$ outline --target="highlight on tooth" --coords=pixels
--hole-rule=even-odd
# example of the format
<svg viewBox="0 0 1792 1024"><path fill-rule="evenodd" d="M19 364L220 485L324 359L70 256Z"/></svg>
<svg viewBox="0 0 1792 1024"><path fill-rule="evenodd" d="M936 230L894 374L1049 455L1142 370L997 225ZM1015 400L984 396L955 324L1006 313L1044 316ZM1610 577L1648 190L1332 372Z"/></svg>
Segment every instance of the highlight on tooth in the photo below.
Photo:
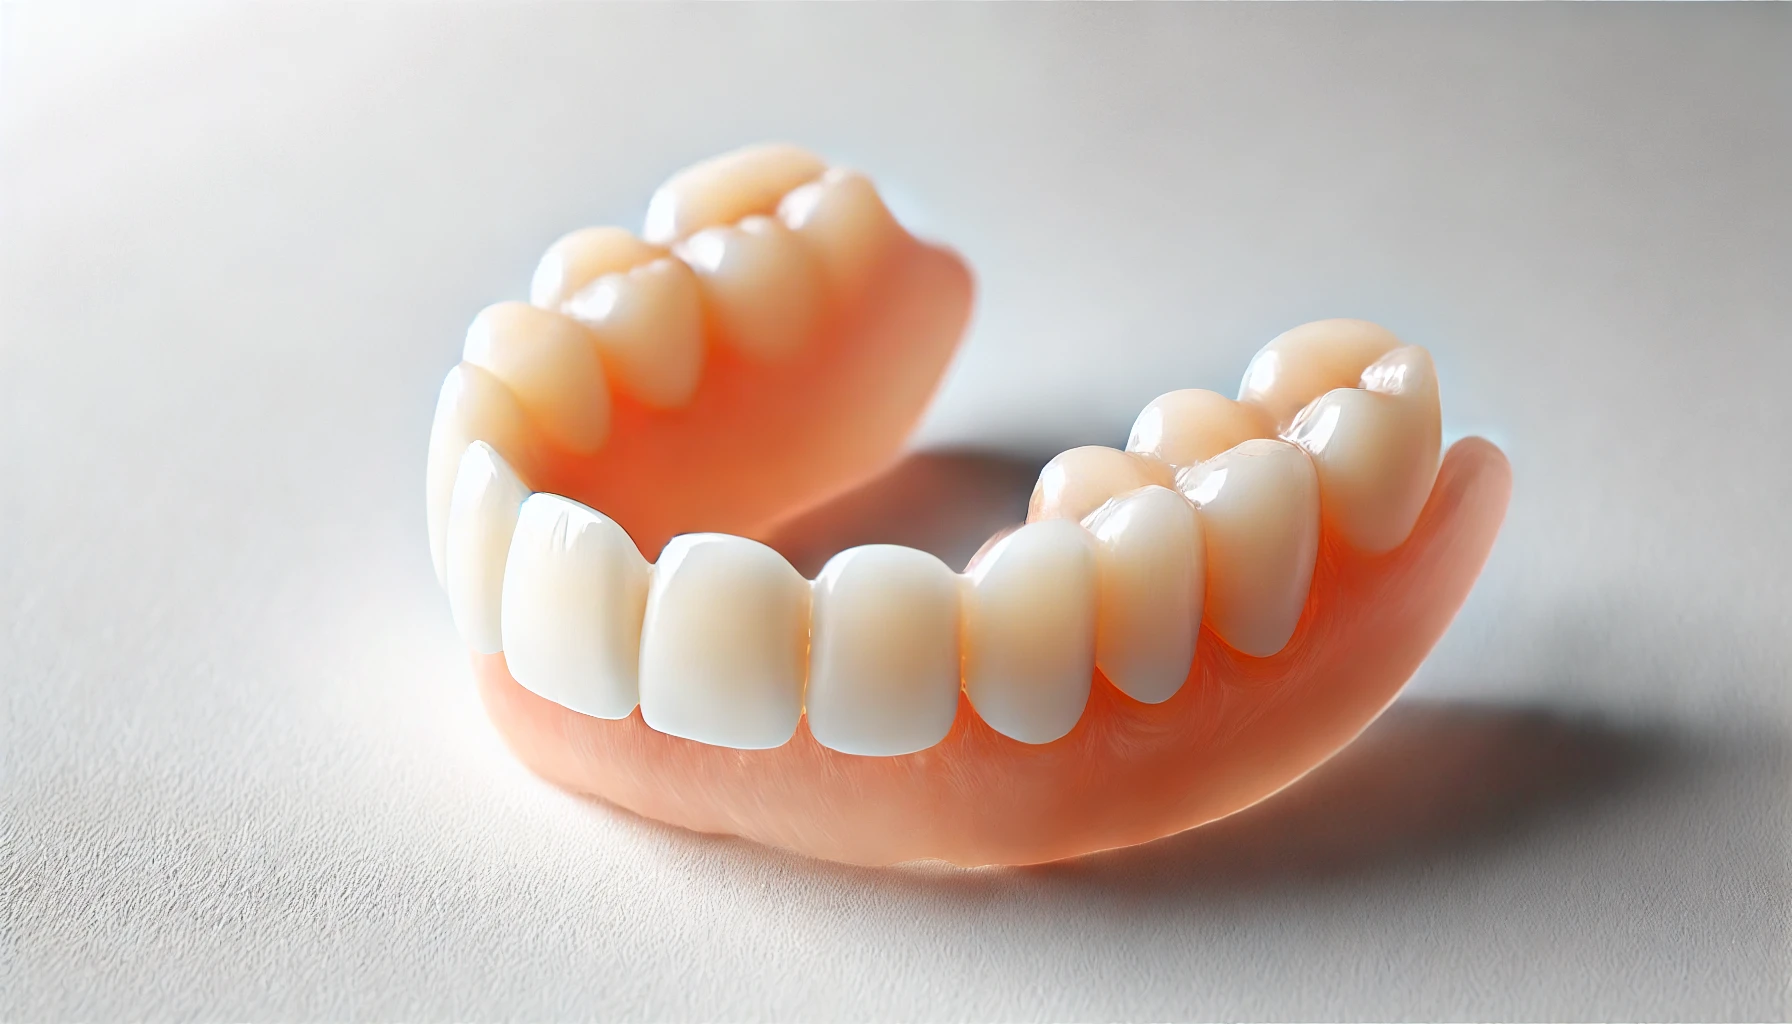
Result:
<svg viewBox="0 0 1792 1024"><path fill-rule="evenodd" d="M1147 841L1224 816L1274 793L1347 743L1397 694L1465 599L1502 518L1510 475L1496 448L1472 438L1442 453L1438 377L1428 352L1365 320L1326 320L1285 331L1250 360L1237 400L1194 387L1167 391L1140 410L1123 449L1084 445L1058 454L1039 473L1023 523L999 533L965 566L895 543L848 546L820 565L767 545L781 521L866 481L896 456L944 370L970 313L971 277L954 253L908 235L864 175L782 144L738 150L677 173L653 196L641 238L619 228L578 228L548 246L523 302L498 303L477 316L438 399L426 466L430 554L492 721L527 765L562 786L695 831L733 833L819 857L871 865L932 858L962 864L1027 864Z"/></svg>

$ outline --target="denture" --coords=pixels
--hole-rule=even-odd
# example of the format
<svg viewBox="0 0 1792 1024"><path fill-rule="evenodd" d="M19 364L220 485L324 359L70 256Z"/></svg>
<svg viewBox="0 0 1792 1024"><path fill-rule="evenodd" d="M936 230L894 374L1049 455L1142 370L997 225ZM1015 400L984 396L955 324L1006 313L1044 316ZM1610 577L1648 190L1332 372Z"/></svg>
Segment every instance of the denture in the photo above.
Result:
<svg viewBox="0 0 1792 1024"><path fill-rule="evenodd" d="M942 374L970 315L972 277L957 255L909 235L866 177L789 146L755 146L677 173L652 196L641 237L611 227L574 231L548 248L525 302L501 303L477 315L440 395L428 453L428 526L434 561L491 720L520 759L551 782L661 821L862 865L937 860L963 865L1038 863L1151 840L1225 816L1275 793L1352 740L1395 696L1449 624L1480 571L1503 517L1511 481L1504 457L1488 442L1466 438L1442 454L1437 376L1428 352L1362 320L1321 320L1281 334L1251 359L1237 400L1203 390L1170 391L1143 409L1124 448L1069 449L1042 470L1023 524L994 538L960 571L915 548L876 544L840 551L809 581L767 543L781 523L866 481L891 465Z"/></svg>

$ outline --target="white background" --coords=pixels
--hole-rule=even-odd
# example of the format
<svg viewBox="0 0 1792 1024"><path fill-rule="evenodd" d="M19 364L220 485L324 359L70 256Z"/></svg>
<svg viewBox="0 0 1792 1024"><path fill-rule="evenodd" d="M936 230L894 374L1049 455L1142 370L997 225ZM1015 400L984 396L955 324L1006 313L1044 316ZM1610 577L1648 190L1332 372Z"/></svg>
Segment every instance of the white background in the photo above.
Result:
<svg viewBox="0 0 1792 1024"><path fill-rule="evenodd" d="M0 599L5 629L0 1017L15 1018L1780 1018L1792 1012L1792 540L1785 404L1792 375L1792 11L1785 7L549 7L492 3L445 8L333 6L125 15L80 7L7 8L0 23L5 146L0 245ZM1281 329L1323 315L1375 318L1438 354L1449 433L1487 433L1511 454L1517 486L1505 533L1473 598L1397 708L1342 758L1280 798L1217 826L1135 850L1022 872L857 871L674 831L553 791L514 764L483 720L426 555L422 458L434 392L479 306L523 293L537 253L564 229L637 220L656 181L687 161L762 137L798 141L873 172L911 223L960 247L981 277L977 320L917 442L1040 455L1070 443L1117 442L1141 403L1176 386L1230 390L1252 350Z"/></svg>

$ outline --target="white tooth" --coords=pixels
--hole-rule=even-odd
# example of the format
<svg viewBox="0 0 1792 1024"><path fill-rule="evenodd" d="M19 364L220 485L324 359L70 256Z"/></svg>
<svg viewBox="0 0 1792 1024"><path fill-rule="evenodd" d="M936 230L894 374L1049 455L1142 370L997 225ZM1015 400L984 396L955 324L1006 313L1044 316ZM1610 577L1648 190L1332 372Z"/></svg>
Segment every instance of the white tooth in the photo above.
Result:
<svg viewBox="0 0 1792 1024"><path fill-rule="evenodd" d="M1318 486L1313 466L1303 450L1282 440L1253 439L1185 471L1179 483L1183 492L1199 509L1207 556L1207 578L1204 616L1215 632L1233 648L1252 657L1267 657L1281 650L1293 635L1306 600L1317 555L1319 528Z"/></svg>
<svg viewBox="0 0 1792 1024"><path fill-rule="evenodd" d="M643 242L625 229L614 227L591 227L572 232L557 240L542 257L533 276L530 291L530 303L545 309L556 309L591 282L608 274L621 273L667 255L663 248Z"/></svg>
<svg viewBox="0 0 1792 1024"><path fill-rule="evenodd" d="M960 694L959 621L958 577L934 556L914 549L889 545L869 545L843 551L830 560L815 581L809 683L805 702L810 730L821 745L853 755L895 756L926 749L943 740L954 722Z"/></svg>
<svg viewBox="0 0 1792 1024"><path fill-rule="evenodd" d="M1112 500L1091 514L1084 523L1097 540L1099 555L1099 597L1096 638L1096 664L1119 689L1143 703L1159 703L1174 695L1188 676L1193 660L1203 606L1206 579L1204 538L1196 511L1177 491L1153 485Z"/></svg>
<svg viewBox="0 0 1792 1024"><path fill-rule="evenodd" d="M660 258L620 273L601 275L568 299L562 307L565 314L585 325L594 335L606 366L612 368L621 385L644 404L658 408L675 408L687 403L698 386L703 360L703 310L698 283L690 268L675 258Z"/></svg>
<svg viewBox="0 0 1792 1024"><path fill-rule="evenodd" d="M814 334L823 311L822 281L814 256L780 221L753 215L735 226L708 228L692 236L679 246L678 253L696 273L710 322L722 343L761 360L775 360L798 352Z"/></svg>
<svg viewBox="0 0 1792 1024"><path fill-rule="evenodd" d="M518 302L504 302L481 310L469 328L463 351L463 361L486 370L503 382L542 427L543 432L573 454L590 454L601 447L609 428L609 394L593 336L577 323L560 314Z"/></svg>
<svg viewBox="0 0 1792 1024"><path fill-rule="evenodd" d="M1264 409L1254 404L1238 402L1211 391L1187 388L1161 395L1146 406L1135 420L1126 448L1130 452L1151 456L1173 466L1188 466L1216 455L1249 439L1274 437L1275 426Z"/></svg>
<svg viewBox="0 0 1792 1024"><path fill-rule="evenodd" d="M779 746L791 739L801 714L809 634L810 585L775 551L752 540L723 534L686 534L668 541L654 570L643 625L639 671L641 714L648 725L661 732L719 746L756 750Z"/></svg>
<svg viewBox="0 0 1792 1024"><path fill-rule="evenodd" d="M482 439L503 453L513 466L526 476L537 462L534 429L513 394L501 381L479 367L461 363L450 370L440 391L428 449L426 479L427 525L437 580L446 586L447 525L452 496L462 457L471 442Z"/></svg>
<svg viewBox="0 0 1792 1024"><path fill-rule="evenodd" d="M861 174L842 168L831 168L819 179L800 186L786 195L779 207L779 216L817 256L832 287L837 306L847 304L860 295L875 276L880 263L906 233L890 213L870 181Z"/></svg>
<svg viewBox="0 0 1792 1024"><path fill-rule="evenodd" d="M638 703L637 670L641 629L651 569L624 530L612 520L579 503L557 495L537 492L523 501L509 550L502 588L502 634L507 667L515 681L539 695L582 714L609 719L627 718Z"/></svg>
<svg viewBox="0 0 1792 1024"><path fill-rule="evenodd" d="M1094 663L1097 563L1092 538L1075 520L1051 519L1023 526L998 542L971 570L964 598L964 688L974 708L994 730L1021 742L1043 744L1061 738L1075 726L1087 703Z"/></svg>
<svg viewBox="0 0 1792 1024"><path fill-rule="evenodd" d="M1042 469L1029 503L1028 521L1061 518L1079 521L1112 497L1150 484L1171 482L1167 472L1131 454L1100 446L1085 446L1064 451L1055 457Z"/></svg>
<svg viewBox="0 0 1792 1024"><path fill-rule="evenodd" d="M1366 553L1381 553L1397 547L1407 538L1429 495L1437 471L1441 444L1441 423L1435 372L1429 356L1421 347L1407 346L1389 353L1363 372L1361 389L1337 389L1326 393L1300 413L1287 436L1309 452L1317 471L1324 517L1348 544Z"/></svg>
<svg viewBox="0 0 1792 1024"><path fill-rule="evenodd" d="M504 569L520 506L530 492L500 455L485 442L471 443L460 461L446 531L446 580L452 615L464 643L481 655L502 651L501 606Z"/></svg>
<svg viewBox="0 0 1792 1024"><path fill-rule="evenodd" d="M1355 386L1364 368L1402 343L1395 335L1378 325L1362 320L1335 319L1308 323L1279 335L1256 354L1246 371L1238 398L1263 406L1277 425L1287 425L1303 407L1315 398L1334 388Z"/></svg>
<svg viewBox="0 0 1792 1024"><path fill-rule="evenodd" d="M747 147L700 162L675 174L652 195L642 235L648 242L667 245L705 228L732 223L748 215L773 213L784 194L823 173L826 166L819 158L797 147L779 143Z"/></svg>

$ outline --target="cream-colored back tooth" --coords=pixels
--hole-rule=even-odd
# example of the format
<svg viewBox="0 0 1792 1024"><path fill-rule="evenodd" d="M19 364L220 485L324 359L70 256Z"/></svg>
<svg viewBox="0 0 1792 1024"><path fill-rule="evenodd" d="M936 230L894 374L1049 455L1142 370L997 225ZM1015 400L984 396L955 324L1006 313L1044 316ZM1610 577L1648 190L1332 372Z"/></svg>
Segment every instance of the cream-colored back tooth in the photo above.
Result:
<svg viewBox="0 0 1792 1024"><path fill-rule="evenodd" d="M1381 553L1399 546L1406 539L1428 499L1438 468L1441 444L1441 422L1435 371L1428 353L1415 345L1392 350L1362 373L1362 389L1335 389L1318 398L1298 415L1287 438L1307 450L1317 470L1324 518L1348 544L1366 553Z"/></svg>
<svg viewBox="0 0 1792 1024"><path fill-rule="evenodd" d="M822 745L847 754L893 757L925 749L943 741L955 720L960 695L959 578L934 556L911 548L873 544L842 551L829 560L814 583L809 681L805 700L810 732Z"/></svg>
<svg viewBox="0 0 1792 1024"><path fill-rule="evenodd" d="M579 324L561 314L519 302L503 302L484 309L468 329L462 360L487 371L505 383L551 438L573 454L588 454L600 449L609 429L609 396L594 337Z"/></svg>
<svg viewBox="0 0 1792 1024"><path fill-rule="evenodd" d="M665 256L621 272L605 274L593 280L561 305L564 312L591 331L605 366L620 385L642 403L658 408L677 408L689 402L698 385L702 370L704 338L703 306L697 279L689 267L679 260Z"/></svg>
<svg viewBox="0 0 1792 1024"><path fill-rule="evenodd" d="M674 537L661 552L649 591L642 634L639 673L641 712L645 723L660 732L718 746L755 750L783 745L793 736L802 708L809 637L810 585L775 550L741 537L719 534L690 534Z"/></svg>
<svg viewBox="0 0 1792 1024"><path fill-rule="evenodd" d="M487 371L464 362L451 369L443 382L433 422L427 457L426 484L427 524L432 556L438 581L446 586L447 526L453 491L463 455L474 440L488 442L527 480L536 464L536 430L507 386Z"/></svg>
<svg viewBox="0 0 1792 1024"><path fill-rule="evenodd" d="M1267 657L1280 651L1293 635L1305 604L1317 556L1320 520L1318 483L1312 463L1302 449L1281 440L1254 439L1182 472L1179 488L1199 509L1207 556L1207 577L1204 616L1215 632L1233 648L1253 657Z"/></svg>
<svg viewBox="0 0 1792 1024"><path fill-rule="evenodd" d="M722 343L758 360L778 360L801 350L815 334L824 311L823 283L814 255L781 222L764 216L750 216L734 226L709 228L689 237L678 248L678 253L697 275L711 333Z"/></svg>
<svg viewBox="0 0 1792 1024"><path fill-rule="evenodd" d="M1268 412L1277 426L1286 426L1310 401L1335 388L1356 386L1364 368L1403 343L1381 326L1363 320L1333 319L1308 323L1286 332L1265 345L1252 360L1245 373L1239 396L1240 400L1258 404Z"/></svg>
<svg viewBox="0 0 1792 1024"><path fill-rule="evenodd" d="M447 527L446 550L446 587L454 620L463 642L478 653L491 654L504 650L501 628L501 601L505 566L520 507L530 492L501 456L485 442L473 442L463 455L455 482Z"/></svg>
<svg viewBox="0 0 1792 1024"><path fill-rule="evenodd" d="M831 287L835 308L848 307L864 293L880 265L908 234L889 212L871 181L858 172L836 167L785 195L779 207L779 218L816 254Z"/></svg>
<svg viewBox="0 0 1792 1024"><path fill-rule="evenodd" d="M1249 439L1274 437L1276 426L1265 409L1257 405L1233 400L1214 392L1201 389L1185 389L1161 395L1145 406L1135 421L1126 446L1128 451L1152 457L1174 466L1187 466L1212 457Z"/></svg>
<svg viewBox="0 0 1792 1024"><path fill-rule="evenodd" d="M1056 456L1042 469L1029 503L1028 522L1059 518L1079 521L1111 497L1151 484L1166 484L1173 481L1167 468L1125 452L1101 446L1085 446L1066 450Z"/></svg>
<svg viewBox="0 0 1792 1024"><path fill-rule="evenodd" d="M585 715L609 719L627 718L638 704L638 656L650 567L621 526L594 510L557 494L535 493L523 501L507 558L502 587L502 634L507 669L518 683L540 696Z"/></svg>
<svg viewBox="0 0 1792 1024"><path fill-rule="evenodd" d="M821 175L827 166L820 158L798 147L784 144L763 144L742 148L698 163L673 175L651 196L642 236L650 243L668 245L706 228L733 223L749 215L774 213L785 193Z"/></svg>
<svg viewBox="0 0 1792 1024"><path fill-rule="evenodd" d="M1087 703L1093 671L1098 570L1093 538L1075 520L1053 519L1025 525L998 542L968 574L964 596L964 692L981 718L998 732L1025 743L1044 744L1062 737L1075 726Z"/></svg>
<svg viewBox="0 0 1792 1024"><path fill-rule="evenodd" d="M667 255L666 249L642 241L625 229L605 226L584 228L565 235L551 245L539 262L531 281L530 302L543 309L556 309L592 282L606 275L624 272Z"/></svg>
<svg viewBox="0 0 1792 1024"><path fill-rule="evenodd" d="M1191 670L1203 609L1206 574L1204 538L1196 511L1179 492L1154 485L1108 501L1083 522L1096 539L1099 558L1099 598L1096 637L1096 665L1122 691L1143 703L1160 703L1177 693Z"/></svg>

